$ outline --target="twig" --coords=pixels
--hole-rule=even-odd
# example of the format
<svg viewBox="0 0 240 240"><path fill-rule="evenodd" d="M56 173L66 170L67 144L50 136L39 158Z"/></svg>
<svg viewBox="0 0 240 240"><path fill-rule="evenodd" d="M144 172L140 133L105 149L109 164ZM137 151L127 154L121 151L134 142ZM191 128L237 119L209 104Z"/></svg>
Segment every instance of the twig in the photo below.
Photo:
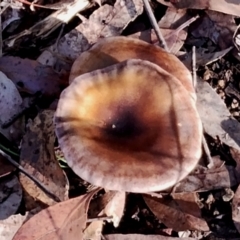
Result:
<svg viewBox="0 0 240 240"><path fill-rule="evenodd" d="M53 193L44 186L40 181L25 170L20 164L15 161L7 154L1 150L0 149L0 154L5 157L8 161L20 171L33 181L41 190L55 201L57 202L61 202L61 200Z"/></svg>
<svg viewBox="0 0 240 240"><path fill-rule="evenodd" d="M103 217L98 217L89 219L88 218L87 223L90 223L95 221L99 221L112 220L113 218L113 216L103 216L105 217L101 216Z"/></svg>
<svg viewBox="0 0 240 240"><path fill-rule="evenodd" d="M168 53L169 51L169 49L163 36L158 25L155 17L153 13L150 5L148 0L143 0L143 2L145 9L147 13L152 26L155 32L159 42L160 46L162 46Z"/></svg>

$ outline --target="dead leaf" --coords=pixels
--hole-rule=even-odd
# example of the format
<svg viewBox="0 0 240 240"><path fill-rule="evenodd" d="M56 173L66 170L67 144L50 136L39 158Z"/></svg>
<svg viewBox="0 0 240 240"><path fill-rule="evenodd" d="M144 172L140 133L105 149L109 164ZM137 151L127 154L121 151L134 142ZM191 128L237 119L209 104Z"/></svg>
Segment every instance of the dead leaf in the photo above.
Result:
<svg viewBox="0 0 240 240"><path fill-rule="evenodd" d="M178 193L187 192L191 192L198 191L198 192L218 189L227 188L234 186L235 186L239 183L239 179L237 176L237 170L232 166L226 166L223 161L220 160L219 156L216 156L212 157L213 162L213 166L209 169L207 167L203 167L199 165L197 167L194 171L183 180L177 184L174 188L174 191Z"/></svg>
<svg viewBox="0 0 240 240"><path fill-rule="evenodd" d="M142 1L138 0L117 0L113 7L107 4L102 6L92 13L88 20L86 19L78 26L73 30L64 36L60 41L58 47L58 52L62 57L69 58L73 60L80 55L80 53L89 49L92 44L96 43L99 38L114 36L120 35L126 26L138 16L142 13L143 9Z"/></svg>
<svg viewBox="0 0 240 240"><path fill-rule="evenodd" d="M21 151L20 158L20 164L24 167L26 171L33 175L47 187L48 189L62 200L66 200L68 197L68 183L65 175L59 165L56 159L54 151L54 147L55 135L54 131L53 118L54 112L50 110L45 110L36 117L33 122L29 121L27 128L27 132L23 138ZM38 200L48 205L56 204L56 202L48 196L31 180L23 174L21 172L20 176L20 180L24 189L30 197L34 198L34 202ZM31 202L26 202L27 209L31 209L32 207L28 205L32 202L29 200Z"/></svg>
<svg viewBox="0 0 240 240"><path fill-rule="evenodd" d="M15 84L15 85L19 87L23 90L31 94L40 93L44 96L49 97L53 99L59 96L63 87L65 83L65 79L60 77L51 67L41 65L41 64L36 61L28 59L22 59L18 57L11 57L7 56L0 58L0 70L6 74Z"/></svg>
<svg viewBox="0 0 240 240"><path fill-rule="evenodd" d="M182 9L183 8L192 9L207 9L216 11L232 15L239 16L240 16L240 6L238 1L234 1L218 0L216 4L216 1L214 0L197 0L193 1L185 0L181 0L175 1L177 0L171 0L170 2L165 0L158 0L158 2L163 3L161 4L165 5Z"/></svg>
<svg viewBox="0 0 240 240"><path fill-rule="evenodd" d="M105 240L178 240L176 239L183 240L197 240L194 238L183 238L169 237L158 235L150 235L132 234L125 234L127 235L121 234L113 234L109 235L104 235Z"/></svg>
<svg viewBox="0 0 240 240"><path fill-rule="evenodd" d="M104 216L112 217L112 219L107 221L109 222L113 222L114 227L118 227L124 212L126 197L126 192L109 191L102 196L96 199L90 204L90 208L89 213L90 219L93 218ZM101 233L103 226L103 221L94 221L85 229L84 234L84 239L89 239L96 240L101 239Z"/></svg>
<svg viewBox="0 0 240 240"><path fill-rule="evenodd" d="M209 84L199 79L197 85L197 108L201 118L205 132L214 138L218 136L221 141L227 145L240 150L240 123L232 117L230 113L218 94L211 88Z"/></svg>
<svg viewBox="0 0 240 240"><path fill-rule="evenodd" d="M171 197L159 198L150 197L149 195L144 195L144 199L147 205L157 218L161 220L167 227L171 228L176 231L191 230L206 231L210 230L205 220L201 216L201 212L199 207L197 203L198 198L196 193L176 193L171 195Z"/></svg>
<svg viewBox="0 0 240 240"><path fill-rule="evenodd" d="M90 200L92 199L93 195L99 191L99 187L98 189L81 196L62 202L43 210L34 216L21 227L12 240L39 240L37 239L46 240L60 240L69 240L67 239L76 240L83 239L83 230L86 226L87 216L87 212Z"/></svg>
<svg viewBox="0 0 240 240"><path fill-rule="evenodd" d="M7 218L13 214L15 214L17 210L18 209L22 199L22 189L17 177L13 175L12 176L8 176L5 178L1 178L0 181L0 220L6 219Z"/></svg>
<svg viewBox="0 0 240 240"><path fill-rule="evenodd" d="M239 209L240 203L240 185L239 185L236 191L232 201L232 218L235 226L239 233L240 233L240 207Z"/></svg>
<svg viewBox="0 0 240 240"><path fill-rule="evenodd" d="M216 12L210 11L206 11L207 14L200 18L194 23L192 24L191 29L191 34L196 38L204 38L202 37L208 38L214 43L222 49L222 50L232 46L232 38L233 34L237 27L234 20L234 17L232 16Z"/></svg>
<svg viewBox="0 0 240 240"><path fill-rule="evenodd" d="M0 235L2 239L3 240L12 240L14 235L15 235L18 230L22 225L27 218L28 218L28 214L24 215L19 214L15 215L12 215L6 219L0 221Z"/></svg>
<svg viewBox="0 0 240 240"><path fill-rule="evenodd" d="M0 124L3 124L7 122L14 117L20 112L21 112L23 108L22 103L22 99L16 87L13 83L4 73L0 72L0 107L1 111L0 118ZM0 60L1 62L1 57ZM0 68L1 70L1 65Z"/></svg>

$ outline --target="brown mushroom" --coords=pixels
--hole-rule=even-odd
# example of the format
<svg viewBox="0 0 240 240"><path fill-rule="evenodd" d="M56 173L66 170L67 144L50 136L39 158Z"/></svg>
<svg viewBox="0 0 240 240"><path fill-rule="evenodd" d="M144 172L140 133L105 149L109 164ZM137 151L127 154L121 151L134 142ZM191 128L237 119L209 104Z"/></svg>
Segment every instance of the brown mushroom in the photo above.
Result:
<svg viewBox="0 0 240 240"><path fill-rule="evenodd" d="M61 95L55 116L56 132L60 146L69 165L75 173L87 181L97 186L101 186L111 190L116 190L134 192L145 192L162 190L172 186L181 180L193 170L201 155L201 146L202 126L196 109L195 102L190 99L189 92L195 94L189 85L183 86L182 82L187 83L181 75L181 82L177 76L178 69L165 71L180 66L179 72L186 72L188 77L188 72L179 61L160 49L158 62L165 61L165 63L157 65L148 61L137 59L132 59L115 64L110 61L110 67L103 66L95 58L91 63L90 59L81 65L88 66L83 70L88 73L82 74L81 68L78 73L74 63L72 73L81 74L74 79L70 78L71 84ZM100 50L96 56L105 55ZM102 70L94 70L100 65L102 66ZM125 60L123 56L116 61Z"/></svg>
<svg viewBox="0 0 240 240"><path fill-rule="evenodd" d="M101 69L114 64L130 59L140 59L149 61L156 64L174 76L179 79L195 100L196 99L195 90L192 84L192 77L190 73L183 63L179 61L177 57L165 51L164 49L137 39L130 38L124 37L108 37L100 40L89 50L83 53L77 58L72 67L69 79L70 83L77 77L85 73L90 72L94 70Z"/></svg>

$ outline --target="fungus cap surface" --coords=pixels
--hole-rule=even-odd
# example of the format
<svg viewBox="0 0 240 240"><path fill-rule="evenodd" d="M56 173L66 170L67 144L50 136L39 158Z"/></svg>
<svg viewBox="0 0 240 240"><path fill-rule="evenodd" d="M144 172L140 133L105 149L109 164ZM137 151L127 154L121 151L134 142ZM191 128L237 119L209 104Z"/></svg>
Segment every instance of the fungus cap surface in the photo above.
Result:
<svg viewBox="0 0 240 240"><path fill-rule="evenodd" d="M125 61L129 59L140 59L149 61L156 64L169 73L179 79L179 80L187 90L195 101L196 99L195 90L192 84L192 77L190 72L180 60L175 56L167 52L163 49L159 47L137 39L126 37L120 36L115 37L111 37L105 38L100 40L95 44L89 50L84 52L77 58L72 67L69 79L70 83L77 77L85 73L90 72L94 70L101 69L120 62Z"/></svg>
<svg viewBox="0 0 240 240"><path fill-rule="evenodd" d="M133 192L140 192L159 191L172 186L181 180L193 170L201 155L201 144L202 126L194 102L189 100L188 92L177 79L158 66L147 61L137 60L129 60L103 69L84 74L78 77L62 92L55 116L56 132L60 146L69 165L75 173L85 180L97 186L101 186L110 190L115 190Z"/></svg>

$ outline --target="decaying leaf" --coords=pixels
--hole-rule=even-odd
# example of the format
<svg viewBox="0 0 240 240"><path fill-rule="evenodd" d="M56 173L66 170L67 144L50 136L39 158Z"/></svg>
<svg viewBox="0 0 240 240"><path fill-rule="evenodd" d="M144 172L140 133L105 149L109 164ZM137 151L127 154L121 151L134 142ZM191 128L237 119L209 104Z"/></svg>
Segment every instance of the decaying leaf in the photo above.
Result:
<svg viewBox="0 0 240 240"><path fill-rule="evenodd" d="M21 227L12 240L39 240L37 239L46 240L60 240L58 239L65 240L69 239L76 240L83 239L83 230L86 226L87 216L87 212L90 200L92 199L93 195L99 191L99 188L87 194L62 202L43 210L34 216Z"/></svg>
<svg viewBox="0 0 240 240"><path fill-rule="evenodd" d="M54 112L50 110L45 110L36 117L33 122L30 121L27 126L27 130L26 134L23 138L20 159L20 163L30 174L35 176L38 180L42 182L48 189L62 200L66 200L68 197L68 183L65 175L59 165L55 157L54 148L55 135L54 133L53 116ZM26 193L31 197L44 203L48 205L56 204L56 202L48 196L31 180L23 174L20 174L20 180ZM30 202L26 201L27 209L32 209L29 205L31 202L29 198Z"/></svg>
<svg viewBox="0 0 240 240"><path fill-rule="evenodd" d="M117 0L113 7L107 4L104 5L92 13L88 20L86 19L78 26L73 30L64 36L60 41L58 47L58 53L62 55L62 57L69 58L73 60L80 55L80 53L89 49L92 44L96 43L99 38L114 36L120 35L124 28L139 15L143 12L143 6L142 1L138 0Z"/></svg>
<svg viewBox="0 0 240 240"><path fill-rule="evenodd" d="M94 219L97 216L101 217L102 216L106 216L111 217L111 219L107 221L112 222L113 222L114 227L118 227L124 212L125 203L126 199L126 193L124 192L109 191L102 196L96 199L91 203L89 212L90 220L93 216ZM103 226L103 221L94 221L85 229L84 234L84 239L95 239L93 240L101 239L101 234Z"/></svg>
<svg viewBox="0 0 240 240"><path fill-rule="evenodd" d="M17 57L13 57L7 56L0 58L0 70L6 74L8 78L9 78L14 82L16 86L20 87L22 91L25 91L31 94L40 93L44 96L50 97L51 98L58 97L64 85L65 79L60 77L51 67L41 65L41 64L36 61L28 59L24 59Z"/></svg>
<svg viewBox="0 0 240 240"><path fill-rule="evenodd" d="M1 220L5 219L14 214L15 214L21 202L22 198L22 189L18 179L16 176L12 175L5 178L1 178L0 181L0 220Z"/></svg>
<svg viewBox="0 0 240 240"><path fill-rule="evenodd" d="M15 235L18 230L26 220L28 218L28 214L24 215L18 214L16 215L12 215L6 219L0 221L0 235L2 239L3 240L12 240L14 235Z"/></svg>
<svg viewBox="0 0 240 240"><path fill-rule="evenodd" d="M196 0L192 1L186 0L179 0L177 1L173 0L169 1L163 0L159 0L157 1L165 5L182 9L182 8L193 9L207 9L216 11L220 12L237 16L240 16L240 6L238 1L232 1L222 0L218 0L217 2L214 0Z"/></svg>
<svg viewBox="0 0 240 240"><path fill-rule="evenodd" d="M1 111L0 118L0 123L1 125L7 122L16 116L23 108L22 103L22 99L16 87L10 79L2 72L0 72L0 107ZM0 69L1 71L1 67L0 65ZM1 57L0 60L1 62Z"/></svg>
<svg viewBox="0 0 240 240"><path fill-rule="evenodd" d="M176 193L164 198L158 198L150 197L149 195L145 195L144 198L145 202L157 218L161 220L167 227L171 228L176 231L191 230L208 231L209 228L205 220L201 216L201 212L199 207L197 203L198 198L196 193Z"/></svg>
<svg viewBox="0 0 240 240"><path fill-rule="evenodd" d="M235 30L237 26L236 25L233 16L215 12L211 11L206 11L207 14L203 17L199 18L192 26L191 33L195 38L204 38L202 37L208 38L214 43L222 49L222 50L232 46L232 37Z"/></svg>
<svg viewBox="0 0 240 240"><path fill-rule="evenodd" d="M196 191L200 192L205 191L231 187L235 186L239 183L238 170L236 169L232 166L226 166L223 161L220 160L219 156L214 156L216 157L212 157L213 165L210 169L199 165L192 173L174 187L175 192L179 193L186 192L192 192Z"/></svg>
<svg viewBox="0 0 240 240"><path fill-rule="evenodd" d="M214 138L218 136L221 141L229 146L234 147L232 148L240 149L240 123L232 117L230 113L218 94L211 88L209 84L201 80L198 80L197 89L197 108L201 118L205 132Z"/></svg>
<svg viewBox="0 0 240 240"><path fill-rule="evenodd" d="M235 226L239 233L240 233L240 206L239 208L240 204L240 186L238 186L238 187L233 198L232 205L232 218Z"/></svg>

